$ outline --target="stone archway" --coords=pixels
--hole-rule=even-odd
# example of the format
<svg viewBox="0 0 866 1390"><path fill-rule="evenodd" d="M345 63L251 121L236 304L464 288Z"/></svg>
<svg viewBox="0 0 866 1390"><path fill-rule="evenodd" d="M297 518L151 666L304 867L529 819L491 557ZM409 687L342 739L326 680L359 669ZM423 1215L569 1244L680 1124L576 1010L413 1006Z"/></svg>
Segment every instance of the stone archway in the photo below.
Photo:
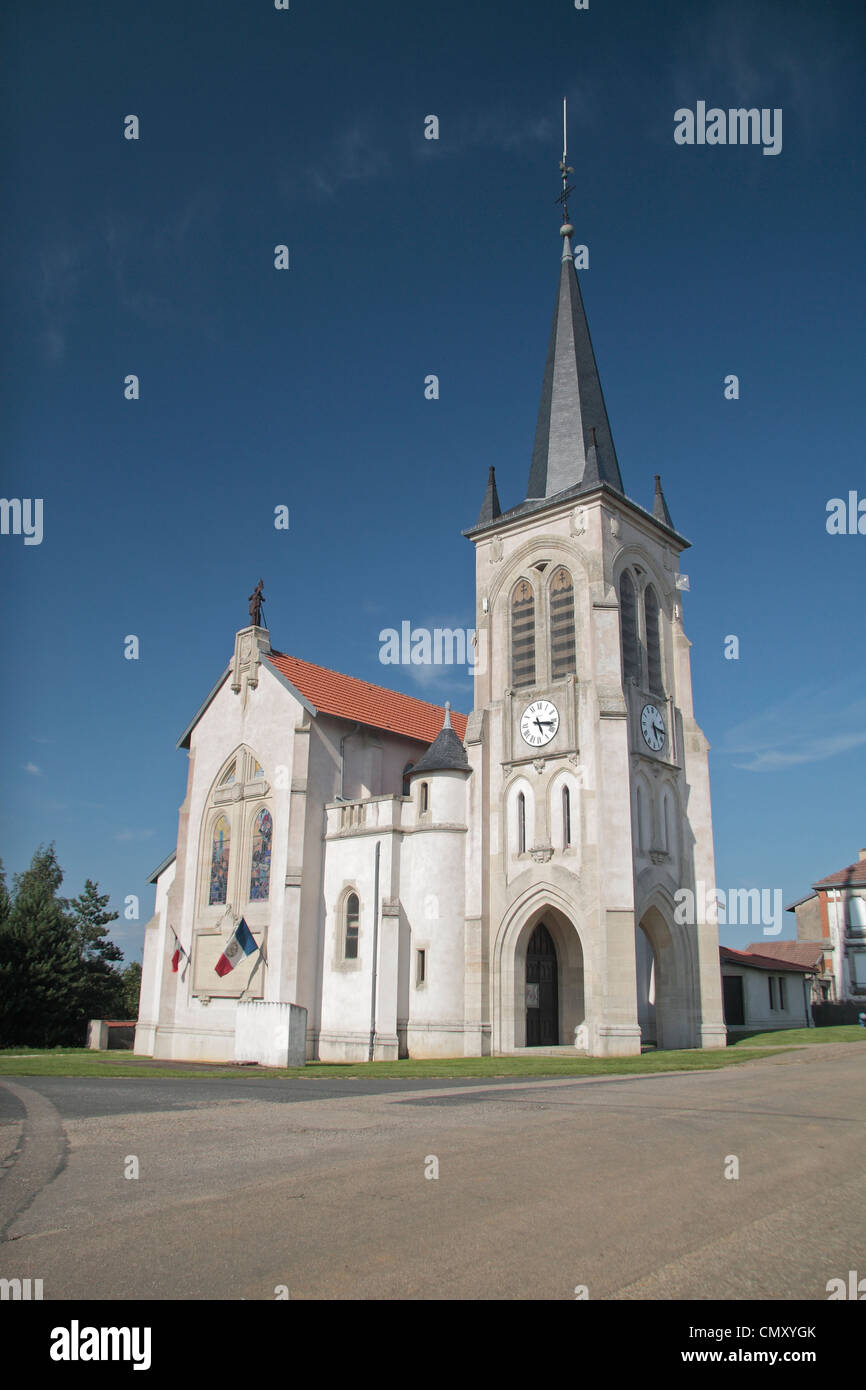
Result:
<svg viewBox="0 0 866 1390"><path fill-rule="evenodd" d="M577 1030L587 1023L589 1014L589 993L583 948L578 931L564 908L556 905L552 896L535 895L535 902L513 910L500 929L494 948L493 1053L508 1054L532 1044L527 1039L527 988L542 981L535 979L529 949L545 944L545 952L532 951L535 956L547 955L549 965L555 960L555 970L548 969L548 989L554 974L556 994L555 1011L557 1042L544 1044L574 1047ZM544 938L536 930L544 928Z"/></svg>
<svg viewBox="0 0 866 1390"><path fill-rule="evenodd" d="M635 929L636 945L637 1008L642 1043L654 1042L659 1049L689 1048L697 1045L693 1037L693 1019L688 987L688 962L683 959L683 949L658 906L651 906L644 913Z"/></svg>

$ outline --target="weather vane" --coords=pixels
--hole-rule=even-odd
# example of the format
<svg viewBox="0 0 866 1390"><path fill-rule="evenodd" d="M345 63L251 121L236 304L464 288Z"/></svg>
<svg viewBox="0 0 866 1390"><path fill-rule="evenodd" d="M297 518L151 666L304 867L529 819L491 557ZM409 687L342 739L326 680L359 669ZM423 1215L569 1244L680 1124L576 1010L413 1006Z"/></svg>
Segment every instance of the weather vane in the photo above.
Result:
<svg viewBox="0 0 866 1390"><path fill-rule="evenodd" d="M559 165L562 178L562 193L556 201L563 205L564 223L569 229L567 233L563 230L564 235L571 235L572 229L569 223L567 200L569 194L574 191L574 186L568 186L568 176L574 173L573 167L567 165L567 113L566 100L564 97L563 102L563 154Z"/></svg>

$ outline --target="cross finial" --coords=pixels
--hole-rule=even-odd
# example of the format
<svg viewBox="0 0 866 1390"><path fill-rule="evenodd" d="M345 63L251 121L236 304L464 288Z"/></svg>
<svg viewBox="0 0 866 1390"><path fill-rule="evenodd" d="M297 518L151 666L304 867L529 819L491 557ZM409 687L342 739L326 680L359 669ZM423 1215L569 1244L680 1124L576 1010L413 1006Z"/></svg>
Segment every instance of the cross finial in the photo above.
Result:
<svg viewBox="0 0 866 1390"><path fill-rule="evenodd" d="M567 199L569 194L574 191L574 186L568 186L568 176L574 173L574 168L567 165L567 99L563 98L563 154L559 165L562 179L562 192L557 201L563 205L563 225L560 233L565 237L573 235L573 228L569 222Z"/></svg>

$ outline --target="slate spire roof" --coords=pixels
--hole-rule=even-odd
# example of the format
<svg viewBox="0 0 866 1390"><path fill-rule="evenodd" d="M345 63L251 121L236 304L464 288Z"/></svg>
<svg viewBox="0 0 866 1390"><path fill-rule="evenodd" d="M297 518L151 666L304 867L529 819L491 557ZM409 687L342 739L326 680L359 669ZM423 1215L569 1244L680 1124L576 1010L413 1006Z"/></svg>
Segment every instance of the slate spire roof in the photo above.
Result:
<svg viewBox="0 0 866 1390"><path fill-rule="evenodd" d="M412 778L417 774L445 770L471 771L465 747L451 725L450 703L446 701L444 722L441 730L430 747L410 771Z"/></svg>
<svg viewBox="0 0 866 1390"><path fill-rule="evenodd" d="M490 465L488 481L480 513L476 525L482 526L497 518L502 514L495 479L495 468Z"/></svg>
<svg viewBox="0 0 866 1390"><path fill-rule="evenodd" d="M672 530L675 530L666 502L661 485L660 475L655 475L655 491L652 516Z"/></svg>
<svg viewBox="0 0 866 1390"><path fill-rule="evenodd" d="M624 491L569 241L564 227L561 269L544 377L526 499L547 498L580 484L590 487L604 481L621 493Z"/></svg>

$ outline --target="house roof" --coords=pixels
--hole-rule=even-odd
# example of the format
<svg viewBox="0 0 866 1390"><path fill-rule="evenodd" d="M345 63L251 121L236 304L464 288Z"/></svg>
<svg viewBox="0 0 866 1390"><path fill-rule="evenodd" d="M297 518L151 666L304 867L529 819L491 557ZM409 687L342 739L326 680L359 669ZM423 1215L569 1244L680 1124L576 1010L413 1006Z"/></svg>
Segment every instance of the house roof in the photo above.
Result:
<svg viewBox="0 0 866 1390"><path fill-rule="evenodd" d="M813 889L826 888L835 888L849 886L866 886L866 858L862 858L848 866L812 884Z"/></svg>
<svg viewBox="0 0 866 1390"><path fill-rule="evenodd" d="M719 946L721 964L734 964L764 970L772 970L778 972L782 965L786 971L797 973L810 974L816 973L814 965L801 965L788 960L781 961L777 958L755 954L748 951L739 951L727 947Z"/></svg>
<svg viewBox="0 0 866 1390"><path fill-rule="evenodd" d="M825 951L830 949L830 942L781 940L783 941L749 943L747 952L808 967L819 964Z"/></svg>
<svg viewBox="0 0 866 1390"><path fill-rule="evenodd" d="M317 713L321 712L394 733L431 745L442 728L446 711L443 707L272 650L264 659L298 691ZM460 740L465 736L467 716L451 711L451 723Z"/></svg>

